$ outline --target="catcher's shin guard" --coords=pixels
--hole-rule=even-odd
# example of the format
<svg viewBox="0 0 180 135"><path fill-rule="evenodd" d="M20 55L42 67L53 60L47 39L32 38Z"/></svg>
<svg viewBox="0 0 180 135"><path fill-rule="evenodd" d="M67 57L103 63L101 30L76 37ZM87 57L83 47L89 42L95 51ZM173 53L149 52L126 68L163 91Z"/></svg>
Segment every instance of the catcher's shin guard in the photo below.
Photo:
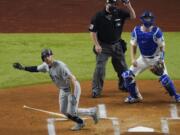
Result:
<svg viewBox="0 0 180 135"><path fill-rule="evenodd" d="M136 83L134 77L134 75L131 70L129 70L124 72L123 72L122 76L124 80L125 87L129 92L131 97L135 98L139 97L137 95L136 87Z"/></svg>
<svg viewBox="0 0 180 135"><path fill-rule="evenodd" d="M164 85L165 90L166 89L170 96L176 96L177 94L176 93L176 89L173 82L172 81L167 74L165 74L161 76L159 80L161 83L163 87Z"/></svg>

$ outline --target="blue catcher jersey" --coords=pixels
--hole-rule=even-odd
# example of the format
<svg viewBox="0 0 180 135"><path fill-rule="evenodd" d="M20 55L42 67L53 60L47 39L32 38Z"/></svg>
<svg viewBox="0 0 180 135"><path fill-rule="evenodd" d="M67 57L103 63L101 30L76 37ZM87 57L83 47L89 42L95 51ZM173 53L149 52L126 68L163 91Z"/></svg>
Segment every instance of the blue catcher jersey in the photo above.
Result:
<svg viewBox="0 0 180 135"><path fill-rule="evenodd" d="M165 43L163 43L164 41L163 34L160 29L159 27L154 26L150 32L144 32L141 30L141 26L136 26L131 34L131 43L133 44L137 44L140 50L140 52L143 56L147 57L154 56L154 55L159 52L157 52L159 49L158 43L160 43L160 41L163 45Z"/></svg>

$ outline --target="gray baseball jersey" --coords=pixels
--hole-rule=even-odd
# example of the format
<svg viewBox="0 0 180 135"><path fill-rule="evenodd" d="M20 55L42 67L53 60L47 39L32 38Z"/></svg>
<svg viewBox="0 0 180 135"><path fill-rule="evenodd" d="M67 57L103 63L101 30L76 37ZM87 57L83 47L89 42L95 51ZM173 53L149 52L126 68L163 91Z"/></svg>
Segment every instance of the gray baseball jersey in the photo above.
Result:
<svg viewBox="0 0 180 135"><path fill-rule="evenodd" d="M67 114L68 113L72 115L76 115L77 114L77 110L79 102L80 95L81 93L81 89L78 81L76 81L75 86L74 93L73 93L76 98L76 101L73 101L72 98L71 90L70 86L71 84L69 77L69 76L73 74L71 72L69 69L66 65L66 64L61 61L54 60L50 68L45 62L37 67L37 70L41 72L49 72L49 74L52 80L56 85L59 89L60 90L59 95L59 100L60 110L63 114Z"/></svg>
<svg viewBox="0 0 180 135"><path fill-rule="evenodd" d="M52 80L56 85L59 89L61 89L67 92L70 91L70 83L69 76L72 75L70 70L69 69L66 65L66 64L61 61L59 61L55 60L50 68L46 63L44 63L38 66L37 70L41 72L49 72L49 74Z"/></svg>
<svg viewBox="0 0 180 135"><path fill-rule="evenodd" d="M75 81L75 86L73 95L76 97L76 100L74 100L73 101L70 87L70 83L69 76L73 74L71 72L69 69L66 65L66 64L61 61L55 60L51 66L50 68L45 62L37 67L37 70L41 72L49 72L49 74L52 80L60 90L59 93L59 98L60 112L61 112L66 115L67 113L73 115L77 115L77 113L81 115L85 115L92 116L93 113L94 115L94 108L84 108L78 109L79 101L81 92L81 88L79 82L77 81Z"/></svg>

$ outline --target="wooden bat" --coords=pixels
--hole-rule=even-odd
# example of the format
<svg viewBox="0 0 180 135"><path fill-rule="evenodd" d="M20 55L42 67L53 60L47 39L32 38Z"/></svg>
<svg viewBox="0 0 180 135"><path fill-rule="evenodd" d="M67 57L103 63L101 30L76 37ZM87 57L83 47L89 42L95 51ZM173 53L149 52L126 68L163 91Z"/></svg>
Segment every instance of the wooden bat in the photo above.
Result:
<svg viewBox="0 0 180 135"><path fill-rule="evenodd" d="M54 112L48 111L41 109L39 109L31 107L24 105L23 108L26 109L32 110L45 113L47 114L56 116L61 117L67 119L69 119L63 114Z"/></svg>

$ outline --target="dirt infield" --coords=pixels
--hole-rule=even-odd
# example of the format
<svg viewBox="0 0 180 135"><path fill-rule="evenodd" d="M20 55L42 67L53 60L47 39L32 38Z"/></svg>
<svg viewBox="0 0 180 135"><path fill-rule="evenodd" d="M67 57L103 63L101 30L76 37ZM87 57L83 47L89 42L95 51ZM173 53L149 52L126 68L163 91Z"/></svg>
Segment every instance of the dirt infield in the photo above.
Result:
<svg viewBox="0 0 180 135"><path fill-rule="evenodd" d="M161 134L161 123L160 121L161 117L170 117L170 104L172 104L170 97L166 94L164 89L160 85L157 81L141 81L143 80L137 82L144 99L142 103L134 104L125 104L123 100L127 95L127 93L124 93L117 90L117 86L116 81L106 81L103 93L101 98L93 99L90 97L91 93L91 82L82 82L82 95L80 101L80 107L90 107L99 104L105 104L107 112L108 117L118 117L120 125L119 127L122 134L126 135L130 135L130 133L124 133L128 130L126 129L137 126L144 126L154 128L157 133L153 134ZM0 135L44 135L48 134L47 125L47 119L54 117L43 113L22 109L22 105L27 105L32 107L44 109L49 111L58 112L58 92L53 84L44 84L40 85L29 86L23 87L11 88L7 90L0 90ZM82 131L78 132L73 132L68 129L73 126L73 122L69 121L59 121L55 123L56 133L57 135L61 134L70 135L72 134L77 135L85 135L83 134L92 135L109 135L114 134L114 130L111 121L107 120L102 120L95 126L90 118L86 122L86 127ZM169 128L170 132L174 135L179 135L180 131L179 127L180 121L171 120L169 123ZM180 88L180 81L175 81L176 86L179 91ZM139 135L150 135L147 133L143 134L136 133ZM178 109L180 109L180 105L177 104Z"/></svg>
<svg viewBox="0 0 180 135"><path fill-rule="evenodd" d="M22 32L28 33L29 32L88 32L88 28L90 21L91 17L99 10L104 8L105 0L0 0L0 33L9 32L11 33ZM138 18L141 12L145 10L150 10L154 12L157 18L157 24L161 27L163 31L180 31L180 25L175 25L180 23L180 12L179 8L180 2L179 0L175 0L171 1L167 0L131 0L133 6L135 10ZM139 18L134 21L128 21L125 27L125 31L131 31L134 26L139 22Z"/></svg>

